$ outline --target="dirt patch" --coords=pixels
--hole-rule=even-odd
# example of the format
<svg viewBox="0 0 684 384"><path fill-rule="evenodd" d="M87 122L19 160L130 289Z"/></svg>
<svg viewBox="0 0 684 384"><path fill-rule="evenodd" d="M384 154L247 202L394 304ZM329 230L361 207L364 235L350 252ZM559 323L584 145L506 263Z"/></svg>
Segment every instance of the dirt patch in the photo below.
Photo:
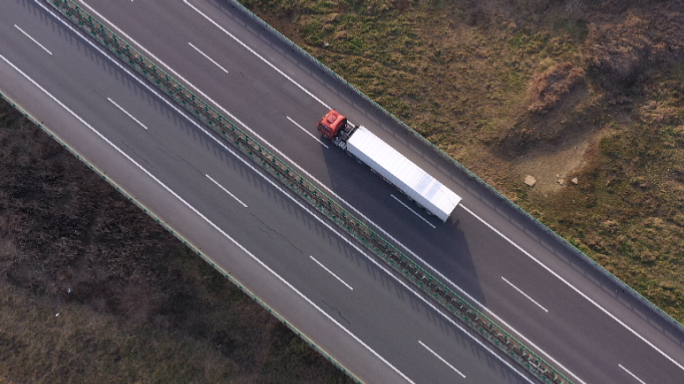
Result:
<svg viewBox="0 0 684 384"><path fill-rule="evenodd" d="M539 146L520 156L512 168L514 174L522 183L526 175L532 175L538 181L531 192L544 194L558 192L574 184L571 180L579 175L586 164L588 151L597 149L601 139L610 133L609 128L584 135L579 140L570 138L551 149Z"/></svg>

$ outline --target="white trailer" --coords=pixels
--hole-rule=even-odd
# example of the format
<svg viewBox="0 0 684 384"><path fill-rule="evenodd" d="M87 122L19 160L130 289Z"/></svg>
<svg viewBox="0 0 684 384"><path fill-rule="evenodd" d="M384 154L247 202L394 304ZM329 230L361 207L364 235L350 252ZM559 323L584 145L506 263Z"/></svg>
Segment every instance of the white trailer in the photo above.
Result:
<svg viewBox="0 0 684 384"><path fill-rule="evenodd" d="M429 212L445 222L462 198L456 194L418 166L390 146L363 126L358 126L347 139L345 150L367 165L373 170Z"/></svg>

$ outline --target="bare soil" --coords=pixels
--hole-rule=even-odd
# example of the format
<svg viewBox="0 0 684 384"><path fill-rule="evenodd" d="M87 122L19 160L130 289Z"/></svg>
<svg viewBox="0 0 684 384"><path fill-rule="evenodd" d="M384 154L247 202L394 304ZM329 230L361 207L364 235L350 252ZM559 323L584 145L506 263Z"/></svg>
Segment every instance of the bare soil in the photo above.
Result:
<svg viewBox="0 0 684 384"><path fill-rule="evenodd" d="M0 98L0 284L0 382L15 383L122 382L336 383L352 383L350 379L202 260L42 131Z"/></svg>

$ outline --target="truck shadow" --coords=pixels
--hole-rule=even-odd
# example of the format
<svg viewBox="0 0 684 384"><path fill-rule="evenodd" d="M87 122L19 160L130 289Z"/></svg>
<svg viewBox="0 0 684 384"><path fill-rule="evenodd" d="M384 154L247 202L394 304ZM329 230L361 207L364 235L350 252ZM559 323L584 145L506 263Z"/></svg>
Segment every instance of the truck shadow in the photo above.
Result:
<svg viewBox="0 0 684 384"><path fill-rule="evenodd" d="M463 297L463 290L484 306L486 301L479 284L469 245L463 232L459 227L458 207L445 224L427 213L390 184L386 182L363 164L346 155L343 150L335 147L325 138L325 144L333 146L329 150L321 149L322 156L327 165L331 188L339 198L338 202L353 215L365 222L368 226L399 249L407 256Z"/></svg>

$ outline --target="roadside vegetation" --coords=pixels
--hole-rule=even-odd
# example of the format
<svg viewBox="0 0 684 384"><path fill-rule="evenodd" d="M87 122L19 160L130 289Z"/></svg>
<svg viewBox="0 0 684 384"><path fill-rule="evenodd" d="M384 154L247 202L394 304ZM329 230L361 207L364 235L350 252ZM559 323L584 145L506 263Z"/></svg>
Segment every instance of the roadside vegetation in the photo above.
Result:
<svg viewBox="0 0 684 384"><path fill-rule="evenodd" d="M0 275L0 383L296 383L352 383L350 379L200 258L41 130L0 98Z"/></svg>
<svg viewBox="0 0 684 384"><path fill-rule="evenodd" d="M525 0L512 2L503 0L376 0L366 1L344 0L243 0L243 4L399 118L681 322L684 318L684 103L684 63L682 53L684 5L676 1ZM526 174L538 180L532 188L524 183Z"/></svg>

